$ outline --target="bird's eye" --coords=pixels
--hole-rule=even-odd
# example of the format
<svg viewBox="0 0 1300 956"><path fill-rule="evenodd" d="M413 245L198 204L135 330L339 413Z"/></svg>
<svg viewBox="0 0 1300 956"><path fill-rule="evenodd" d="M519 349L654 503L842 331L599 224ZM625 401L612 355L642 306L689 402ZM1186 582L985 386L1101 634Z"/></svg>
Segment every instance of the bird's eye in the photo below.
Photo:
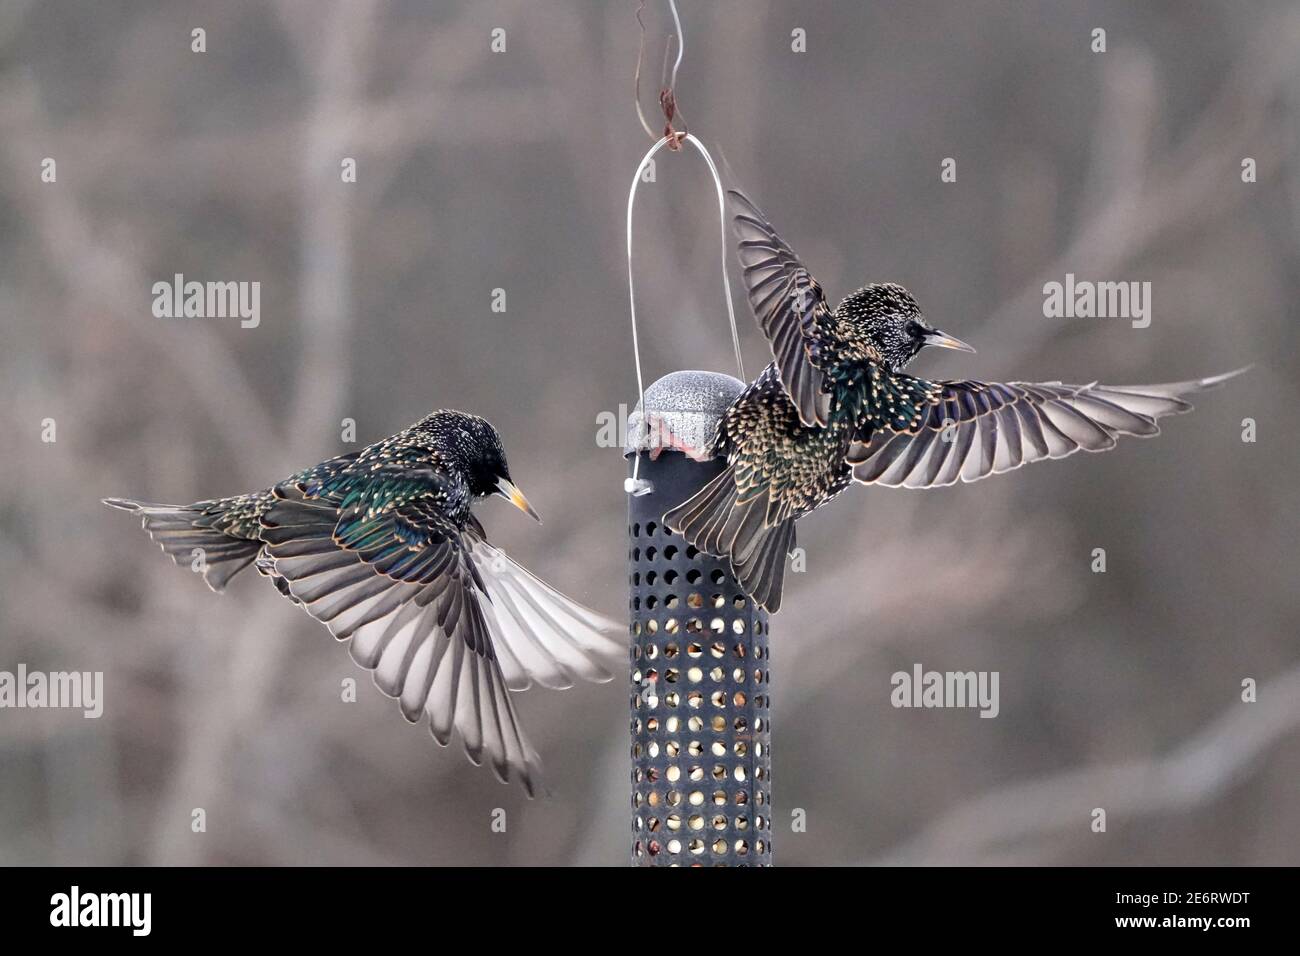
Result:
<svg viewBox="0 0 1300 956"><path fill-rule="evenodd" d="M920 325L920 324L914 321L909 321L906 327L906 331L909 337L914 338L919 338L923 336L924 330Z"/></svg>

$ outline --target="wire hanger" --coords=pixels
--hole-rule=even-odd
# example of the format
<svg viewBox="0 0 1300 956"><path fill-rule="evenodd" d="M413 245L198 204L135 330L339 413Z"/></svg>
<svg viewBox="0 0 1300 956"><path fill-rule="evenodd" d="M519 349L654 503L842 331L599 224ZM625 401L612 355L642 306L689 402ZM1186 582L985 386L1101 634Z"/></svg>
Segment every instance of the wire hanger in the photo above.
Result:
<svg viewBox="0 0 1300 956"><path fill-rule="evenodd" d="M677 58L672 70L671 78L662 89L659 97L666 121L664 134L652 145L636 168L629 192L626 221L629 303L632 328L632 340L641 413L640 429L648 428L645 392L635 302L633 266L633 214L635 197L645 169L659 151L666 146L673 151L681 150L683 142L695 147L707 164L714 182L719 209L719 229L723 286L738 374L740 380L746 382L728 271L725 200L720 176L710 152L697 137L687 131L674 131L673 120L681 112L677 109L674 88L684 49L681 26L674 0L668 0L677 30ZM625 491L634 495L644 495L652 490L650 483L639 477L640 455L638 451L634 461L632 477L625 481ZM642 113L639 94L641 56L639 52L637 68L637 112L643 126L651 137L655 136ZM644 27L642 23L642 50L644 46ZM639 7L636 18L641 24Z"/></svg>

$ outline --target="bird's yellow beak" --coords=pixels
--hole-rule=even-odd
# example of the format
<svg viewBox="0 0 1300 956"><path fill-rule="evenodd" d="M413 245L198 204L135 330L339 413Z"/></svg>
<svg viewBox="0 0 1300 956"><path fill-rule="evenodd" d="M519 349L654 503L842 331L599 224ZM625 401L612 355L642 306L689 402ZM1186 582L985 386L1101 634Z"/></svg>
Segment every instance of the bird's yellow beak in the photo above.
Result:
<svg viewBox="0 0 1300 956"><path fill-rule="evenodd" d="M506 478L498 478L497 493L509 501L520 510L541 524L541 518L518 487Z"/></svg>
<svg viewBox="0 0 1300 956"><path fill-rule="evenodd" d="M973 353L977 352L974 347L952 336L938 330L930 330L923 337L924 344L928 346L934 346L958 350Z"/></svg>

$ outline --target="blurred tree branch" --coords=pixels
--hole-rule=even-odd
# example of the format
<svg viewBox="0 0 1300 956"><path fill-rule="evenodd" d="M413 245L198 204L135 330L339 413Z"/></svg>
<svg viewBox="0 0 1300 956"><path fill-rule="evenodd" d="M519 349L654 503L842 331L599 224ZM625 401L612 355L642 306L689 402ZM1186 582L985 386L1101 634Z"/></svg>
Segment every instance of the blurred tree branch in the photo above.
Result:
<svg viewBox="0 0 1300 956"><path fill-rule="evenodd" d="M1087 834L1092 808L1105 808L1109 827L1125 826L1137 818L1164 811L1184 811L1211 801L1250 774L1267 751L1300 730L1300 669L1299 665L1262 685L1256 703L1233 702L1218 718L1167 756L1071 771L996 789L950 810L911 839L873 859L867 865L979 864L1006 847L1068 831Z"/></svg>
<svg viewBox="0 0 1300 956"><path fill-rule="evenodd" d="M153 319L149 312L151 281L127 252L97 239L92 217L79 200L74 186L65 179L54 188L41 188L37 179L43 154L36 146L53 138L31 79L10 76L11 101L0 118L0 143L14 179L31 182L34 186L9 192L20 204L46 247L48 261L60 272L67 287L85 302L110 311L121 320L120 327L138 336L141 342L162 352L162 359L180 372L229 448L245 460L275 460L277 428L221 336L202 323L173 324Z"/></svg>

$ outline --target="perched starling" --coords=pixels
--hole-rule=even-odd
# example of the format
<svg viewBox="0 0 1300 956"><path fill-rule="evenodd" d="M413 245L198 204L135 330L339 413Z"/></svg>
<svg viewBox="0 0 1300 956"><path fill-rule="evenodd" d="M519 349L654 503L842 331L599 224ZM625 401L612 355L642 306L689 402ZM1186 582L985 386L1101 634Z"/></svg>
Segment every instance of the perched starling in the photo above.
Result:
<svg viewBox="0 0 1300 956"><path fill-rule="evenodd" d="M605 666L623 655L622 626L562 596L490 544L471 507L475 499L499 494L536 519L538 515L512 481L498 432L487 420L456 411L438 411L401 432L356 452L326 461L261 492L179 506L110 498L103 503L143 515L143 527L178 564L191 562L200 548L205 581L220 593L235 574L251 564L339 639L348 641L354 661L373 672L375 683L384 693L399 700L402 713L412 723L424 712L437 743L446 745L455 726L471 761L479 765L485 753L499 779L507 781L512 769L531 797L539 783L538 756L524 736L509 693L537 684L566 689L578 677L603 683L613 676Z"/></svg>
<svg viewBox="0 0 1300 956"><path fill-rule="evenodd" d="M740 584L758 603L773 613L780 608L786 556L795 544L795 520L839 495L852 482L927 489L1004 473L1032 461L1112 448L1120 435L1152 436L1158 433L1157 418L1191 410L1186 396L1216 386L1236 373L1162 385L1124 386L928 381L901 372L925 345L975 351L968 345L930 326L907 289L895 284L872 284L853 292L832 310L818 284L749 198L732 189L729 198L749 301L776 357L726 411L718 426L714 450L729 466L696 495L664 515L664 523L703 551L728 558Z"/></svg>

